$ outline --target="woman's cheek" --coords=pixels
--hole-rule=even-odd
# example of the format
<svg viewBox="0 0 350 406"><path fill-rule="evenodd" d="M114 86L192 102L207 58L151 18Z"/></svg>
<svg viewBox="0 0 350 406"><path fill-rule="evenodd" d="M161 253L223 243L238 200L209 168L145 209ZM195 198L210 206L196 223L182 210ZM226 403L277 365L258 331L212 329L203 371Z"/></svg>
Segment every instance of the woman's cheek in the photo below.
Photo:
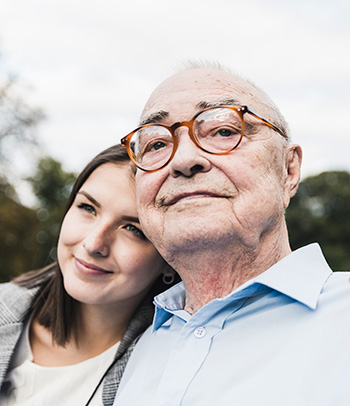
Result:
<svg viewBox="0 0 350 406"><path fill-rule="evenodd" d="M64 219L64 220L61 227L59 239L59 242L64 245L71 245L76 243L79 239L79 235L82 233L83 225L82 223L78 224L75 220L74 216L70 215L70 212L68 212Z"/></svg>

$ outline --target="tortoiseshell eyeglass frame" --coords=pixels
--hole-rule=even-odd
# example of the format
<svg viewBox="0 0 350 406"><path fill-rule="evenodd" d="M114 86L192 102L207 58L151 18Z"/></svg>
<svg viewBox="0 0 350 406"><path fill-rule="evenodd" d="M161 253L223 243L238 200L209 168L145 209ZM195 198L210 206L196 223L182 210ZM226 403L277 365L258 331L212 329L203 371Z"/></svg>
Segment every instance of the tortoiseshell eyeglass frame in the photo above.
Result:
<svg viewBox="0 0 350 406"><path fill-rule="evenodd" d="M159 123L149 123L139 127L121 139L121 144L126 150L131 160L137 168L146 172L155 172L162 169L170 163L176 152L178 145L178 139L175 132L179 127L187 127L189 131L189 135L194 144L203 151L215 155L225 155L229 153L233 150L238 147L244 135L245 124L244 121L244 115L248 114L254 117L278 133L287 140L287 135L278 127L255 112L247 106L236 106L224 105L222 106L209 107L198 112L194 116L190 121L177 122L170 126ZM201 146L193 134L193 125L199 115L210 110L214 110L215 109L229 109L235 111L241 119L241 136L236 145L227 151L221 152L214 152L207 150ZM165 128L169 131L173 139L173 150L167 161L159 167L152 169L148 169L143 167L138 163L135 155L130 147L130 143L132 138L135 133L145 128L153 126L157 126Z"/></svg>

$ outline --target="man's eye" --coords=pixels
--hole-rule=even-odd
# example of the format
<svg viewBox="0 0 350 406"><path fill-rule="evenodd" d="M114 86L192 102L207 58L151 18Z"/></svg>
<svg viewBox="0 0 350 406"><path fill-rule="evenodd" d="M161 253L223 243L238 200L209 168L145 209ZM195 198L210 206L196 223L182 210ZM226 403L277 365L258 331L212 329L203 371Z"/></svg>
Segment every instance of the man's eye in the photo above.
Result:
<svg viewBox="0 0 350 406"><path fill-rule="evenodd" d="M165 142L161 141L157 141L153 142L150 142L145 149L145 152L157 151L165 147L166 147L167 144Z"/></svg>
<svg viewBox="0 0 350 406"><path fill-rule="evenodd" d="M241 128L237 127L234 125L227 125L227 126L219 128L215 131L215 129L212 130L214 136L223 137L223 138L240 136L241 132Z"/></svg>
<svg viewBox="0 0 350 406"><path fill-rule="evenodd" d="M152 149L157 150L158 150L165 147L166 146L164 142L158 141L154 143L152 147Z"/></svg>
<svg viewBox="0 0 350 406"><path fill-rule="evenodd" d="M89 213L96 214L96 212L93 206L89 204L85 203L82 203L78 205L78 208Z"/></svg>
<svg viewBox="0 0 350 406"><path fill-rule="evenodd" d="M232 131L228 129L221 129L217 132L217 136L218 135L222 137L229 137L235 134L237 134L237 132L235 133Z"/></svg>

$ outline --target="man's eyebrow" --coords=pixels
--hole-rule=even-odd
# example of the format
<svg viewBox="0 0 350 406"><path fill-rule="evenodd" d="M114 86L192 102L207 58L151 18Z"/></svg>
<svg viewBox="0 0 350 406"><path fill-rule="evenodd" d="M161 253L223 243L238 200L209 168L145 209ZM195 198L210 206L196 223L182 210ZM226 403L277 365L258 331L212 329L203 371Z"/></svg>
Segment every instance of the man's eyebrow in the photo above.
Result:
<svg viewBox="0 0 350 406"><path fill-rule="evenodd" d="M198 103L197 102L196 108L200 110L205 109L211 107L218 107L226 105L240 106L241 104L239 101L233 98L225 98L227 99L223 99L214 101L202 101ZM157 123L161 122L166 118L169 116L169 112L162 110L159 111L151 114L139 123L139 126L141 126L152 123Z"/></svg>
<svg viewBox="0 0 350 406"><path fill-rule="evenodd" d="M202 101L200 102L195 106L199 109L204 109L212 107L219 107L227 105L240 106L241 106L241 103L237 100L233 98L225 98L227 99L222 99L214 101Z"/></svg>
<svg viewBox="0 0 350 406"><path fill-rule="evenodd" d="M91 195L83 190L81 190L76 194L78 195L80 194L84 196L92 203L97 207L100 208L101 206Z"/></svg>
<svg viewBox="0 0 350 406"><path fill-rule="evenodd" d="M163 110L160 110L160 111L150 114L147 118L141 121L139 125L141 126L144 125L151 123L157 123L163 121L169 114L170 113Z"/></svg>

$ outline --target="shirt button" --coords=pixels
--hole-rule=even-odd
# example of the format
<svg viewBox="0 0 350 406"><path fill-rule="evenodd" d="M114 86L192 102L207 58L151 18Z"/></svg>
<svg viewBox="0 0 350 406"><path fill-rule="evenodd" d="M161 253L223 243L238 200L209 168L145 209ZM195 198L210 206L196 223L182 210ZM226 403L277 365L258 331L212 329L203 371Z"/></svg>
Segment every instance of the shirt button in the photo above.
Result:
<svg viewBox="0 0 350 406"><path fill-rule="evenodd" d="M206 335L206 331L205 327L198 327L194 332L195 337L198 338L202 338Z"/></svg>

